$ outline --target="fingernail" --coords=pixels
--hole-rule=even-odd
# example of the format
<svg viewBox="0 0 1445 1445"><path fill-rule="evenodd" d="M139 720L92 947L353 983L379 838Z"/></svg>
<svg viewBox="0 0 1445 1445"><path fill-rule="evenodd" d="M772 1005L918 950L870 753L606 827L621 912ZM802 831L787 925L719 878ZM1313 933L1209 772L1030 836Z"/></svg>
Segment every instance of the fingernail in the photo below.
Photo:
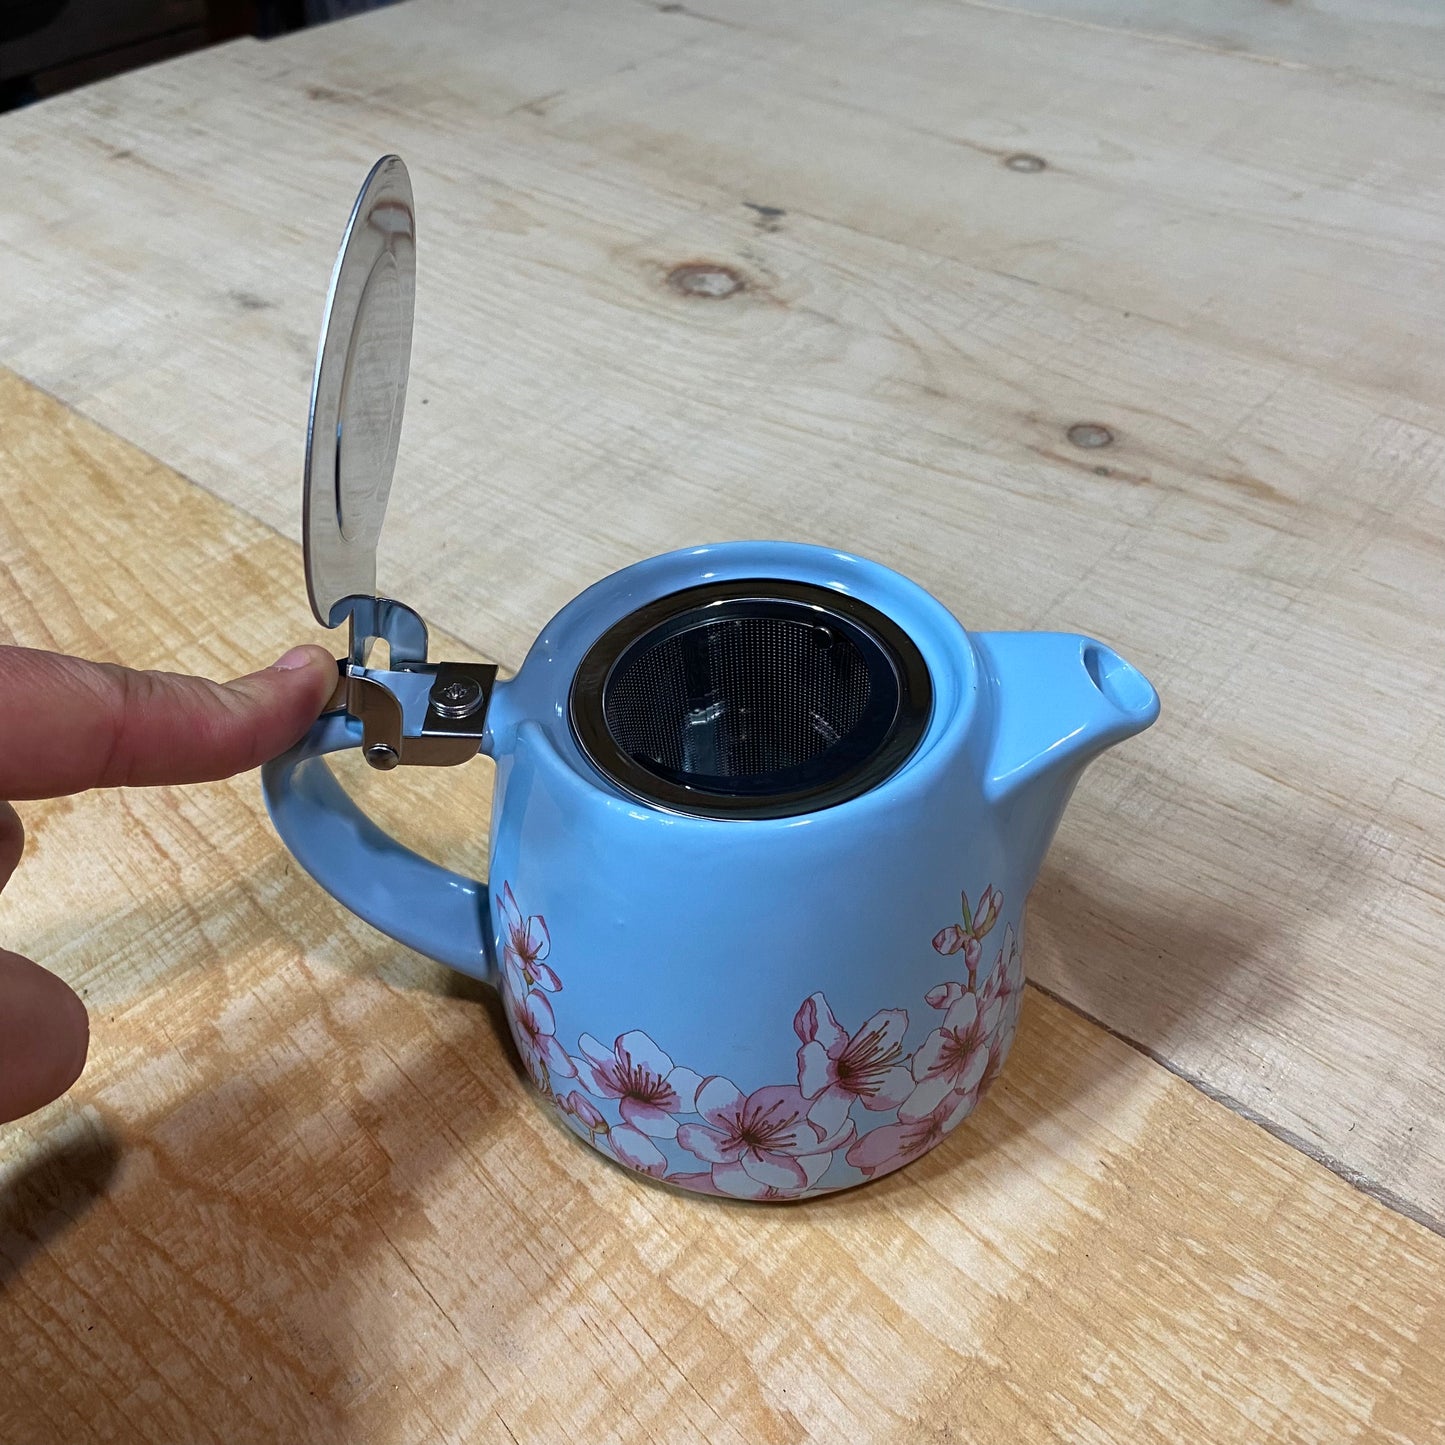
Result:
<svg viewBox="0 0 1445 1445"><path fill-rule="evenodd" d="M308 665L310 657L311 649L303 645L292 648L271 666L273 670L283 671L300 669Z"/></svg>

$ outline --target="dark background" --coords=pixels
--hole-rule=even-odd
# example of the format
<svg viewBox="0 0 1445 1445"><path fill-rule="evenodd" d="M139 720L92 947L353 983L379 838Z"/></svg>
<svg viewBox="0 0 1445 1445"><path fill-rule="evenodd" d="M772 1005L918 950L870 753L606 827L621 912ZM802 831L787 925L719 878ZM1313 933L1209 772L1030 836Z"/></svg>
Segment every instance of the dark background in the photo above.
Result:
<svg viewBox="0 0 1445 1445"><path fill-rule="evenodd" d="M264 38L376 8L393 0L0 0L0 111L27 104L114 74L246 34Z"/></svg>

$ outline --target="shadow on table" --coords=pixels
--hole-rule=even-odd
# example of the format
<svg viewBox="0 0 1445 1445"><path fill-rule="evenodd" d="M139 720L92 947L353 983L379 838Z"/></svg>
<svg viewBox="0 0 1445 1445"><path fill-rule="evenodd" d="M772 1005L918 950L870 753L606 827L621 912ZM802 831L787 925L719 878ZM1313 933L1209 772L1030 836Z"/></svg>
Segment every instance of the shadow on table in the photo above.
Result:
<svg viewBox="0 0 1445 1445"><path fill-rule="evenodd" d="M38 1151L8 1182L0 1186L0 1295L4 1292L34 1255L51 1247L60 1235L77 1223L108 1189L123 1153L119 1142L105 1126L79 1131L64 1130L43 1141Z"/></svg>
<svg viewBox="0 0 1445 1445"><path fill-rule="evenodd" d="M1026 927L1026 965L1029 981L1153 1057L1169 1061L1180 1044L1206 1036L1212 1019L1228 1019L1230 1010L1224 1003L1245 982L1251 989L1249 1008L1262 1019L1290 1014L1295 998L1288 979L1276 969L1267 970L1268 989L1259 988L1260 961L1278 947L1281 921L1277 913L1252 907L1239 898L1223 904L1173 885L1154 893L1085 866L1045 865L1031 896Z"/></svg>

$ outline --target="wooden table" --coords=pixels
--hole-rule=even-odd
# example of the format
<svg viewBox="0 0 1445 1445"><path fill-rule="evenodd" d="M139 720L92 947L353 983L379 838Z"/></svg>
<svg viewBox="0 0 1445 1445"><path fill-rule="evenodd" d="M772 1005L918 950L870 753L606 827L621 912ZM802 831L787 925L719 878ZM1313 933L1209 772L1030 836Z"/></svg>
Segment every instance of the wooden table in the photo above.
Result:
<svg viewBox="0 0 1445 1445"><path fill-rule="evenodd" d="M137 664L234 674L310 637L295 541L301 425L324 286L346 205L375 155L400 150L418 187L421 274L411 403L382 561L383 583L422 609L457 651L515 665L549 613L606 570L673 544L764 533L831 542L882 557L927 584L970 625L1075 627L1107 637L1159 683L1164 721L1088 773L1030 904L1030 994L1012 1062L974 1121L934 1155L859 1194L780 1211L678 1197L599 1163L535 1106L487 994L370 932L297 873L264 821L255 780L29 806L32 851L3 898L3 936L77 985L95 1021L91 1063L72 1096L0 1136L0 1441L59 1440L1414 1441L1445 1438L1445 880L1441 655L1445 333L1445 23L1431 7L1278 9L1223 0L1176 18L1128 0L648 3L418 0L353 22L189 56L0 119L0 638ZM394 832L457 867L484 869L488 768L349 778ZM717 273L709 296L679 283L691 263Z"/></svg>

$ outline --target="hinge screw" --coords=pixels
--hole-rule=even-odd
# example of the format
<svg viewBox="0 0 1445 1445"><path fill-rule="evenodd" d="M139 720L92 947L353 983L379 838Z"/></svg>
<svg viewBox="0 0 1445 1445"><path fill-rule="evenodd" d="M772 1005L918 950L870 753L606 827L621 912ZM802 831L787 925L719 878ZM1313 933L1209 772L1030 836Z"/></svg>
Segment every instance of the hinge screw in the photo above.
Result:
<svg viewBox="0 0 1445 1445"><path fill-rule="evenodd" d="M455 678L433 686L428 701L435 712L448 719L462 719L477 711L483 701L483 689L478 682L470 678Z"/></svg>

